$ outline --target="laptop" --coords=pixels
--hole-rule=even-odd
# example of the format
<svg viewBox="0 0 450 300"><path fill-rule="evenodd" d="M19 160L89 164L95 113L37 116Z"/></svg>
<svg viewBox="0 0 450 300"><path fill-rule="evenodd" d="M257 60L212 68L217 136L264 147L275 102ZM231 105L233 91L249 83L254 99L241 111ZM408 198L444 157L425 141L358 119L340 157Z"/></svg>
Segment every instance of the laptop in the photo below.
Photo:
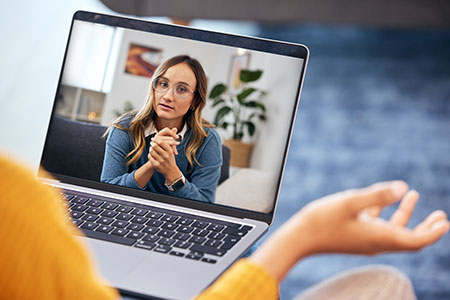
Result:
<svg viewBox="0 0 450 300"><path fill-rule="evenodd" d="M60 189L68 209L66 222L72 222L85 233L79 238L89 245L101 273L112 286L127 294L154 299L189 299L202 292L262 237L273 221L308 58L308 49L302 45L241 36L82 11L74 14L40 165L53 175L54 179L42 179L45 183ZM113 120L123 113L141 108L145 104L152 86L152 77L158 66L169 58L185 54L195 59L203 66L208 82L207 103L201 114L204 119L216 124L214 131L220 136L221 146L214 155L221 154L220 179L210 186L214 196L207 200L176 196L161 188L157 191L119 184L108 183L102 180L103 164L109 151L104 133ZM235 109L235 105L240 105L239 123L235 120L236 115L224 113ZM184 174L187 182L195 180Z"/></svg>

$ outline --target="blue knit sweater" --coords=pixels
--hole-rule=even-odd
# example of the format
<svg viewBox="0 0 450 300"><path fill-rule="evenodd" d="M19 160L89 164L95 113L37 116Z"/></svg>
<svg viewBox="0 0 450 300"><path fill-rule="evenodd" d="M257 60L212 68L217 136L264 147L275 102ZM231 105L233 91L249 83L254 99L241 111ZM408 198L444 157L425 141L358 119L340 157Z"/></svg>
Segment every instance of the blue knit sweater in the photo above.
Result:
<svg viewBox="0 0 450 300"><path fill-rule="evenodd" d="M220 174L222 163L222 145L220 137L214 129L210 128L205 128L205 132L209 135L204 139L203 143L197 151L196 157L199 164L195 163L192 169L187 159L185 151L191 139L192 130L189 127L181 142L177 147L178 153L175 157L177 165L186 178L186 185L178 191L174 192L170 192L165 185L165 179L163 175L156 170L148 183L144 188L139 187L134 178L134 174L136 170L148 161L150 138L146 137L146 146L142 154L137 162L129 166L126 165L125 156L134 149L130 132L116 128L112 128L107 137L105 153L102 171L100 181L107 183L114 184L183 198L213 203L215 198L215 193ZM125 120L120 122L121 126L128 128L130 124L130 120Z"/></svg>

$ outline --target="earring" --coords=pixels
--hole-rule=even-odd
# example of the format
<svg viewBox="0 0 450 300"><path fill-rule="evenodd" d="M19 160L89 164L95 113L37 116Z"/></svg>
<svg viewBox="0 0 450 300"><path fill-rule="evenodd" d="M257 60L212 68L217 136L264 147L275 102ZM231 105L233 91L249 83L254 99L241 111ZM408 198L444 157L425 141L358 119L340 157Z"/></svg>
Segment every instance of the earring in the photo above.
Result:
<svg viewBox="0 0 450 300"><path fill-rule="evenodd" d="M190 108L191 111L194 111L195 109L194 105L193 107L192 105Z"/></svg>

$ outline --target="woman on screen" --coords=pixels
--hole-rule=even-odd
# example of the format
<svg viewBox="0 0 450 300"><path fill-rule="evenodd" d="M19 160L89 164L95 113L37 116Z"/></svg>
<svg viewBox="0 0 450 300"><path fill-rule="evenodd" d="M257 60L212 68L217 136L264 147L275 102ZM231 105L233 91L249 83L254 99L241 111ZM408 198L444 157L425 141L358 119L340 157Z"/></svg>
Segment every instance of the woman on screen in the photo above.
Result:
<svg viewBox="0 0 450 300"><path fill-rule="evenodd" d="M145 104L140 110L120 116L107 131L107 139L101 181L158 193L207 202L214 202L216 188L220 175L220 170L222 163L222 144L219 136L211 124L202 118L202 110L206 104L207 94L207 80L204 70L198 61L188 56L183 55L170 58L161 64L155 72L152 78L149 96Z"/></svg>

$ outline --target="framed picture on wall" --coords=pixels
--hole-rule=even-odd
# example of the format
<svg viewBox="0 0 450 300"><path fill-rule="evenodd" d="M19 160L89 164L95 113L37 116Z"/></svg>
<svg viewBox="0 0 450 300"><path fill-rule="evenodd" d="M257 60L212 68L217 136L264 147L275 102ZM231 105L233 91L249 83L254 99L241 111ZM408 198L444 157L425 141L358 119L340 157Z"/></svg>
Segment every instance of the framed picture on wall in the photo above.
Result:
<svg viewBox="0 0 450 300"><path fill-rule="evenodd" d="M248 69L250 60L250 53L246 53L233 55L230 62L230 68L229 72L228 81L229 92L233 94L237 94L241 92L243 88L242 83L240 79L240 72L244 69Z"/></svg>
<svg viewBox="0 0 450 300"><path fill-rule="evenodd" d="M148 77L152 77L154 72L161 62L162 56L162 50L156 48L130 43L126 63L125 72L134 75Z"/></svg>

